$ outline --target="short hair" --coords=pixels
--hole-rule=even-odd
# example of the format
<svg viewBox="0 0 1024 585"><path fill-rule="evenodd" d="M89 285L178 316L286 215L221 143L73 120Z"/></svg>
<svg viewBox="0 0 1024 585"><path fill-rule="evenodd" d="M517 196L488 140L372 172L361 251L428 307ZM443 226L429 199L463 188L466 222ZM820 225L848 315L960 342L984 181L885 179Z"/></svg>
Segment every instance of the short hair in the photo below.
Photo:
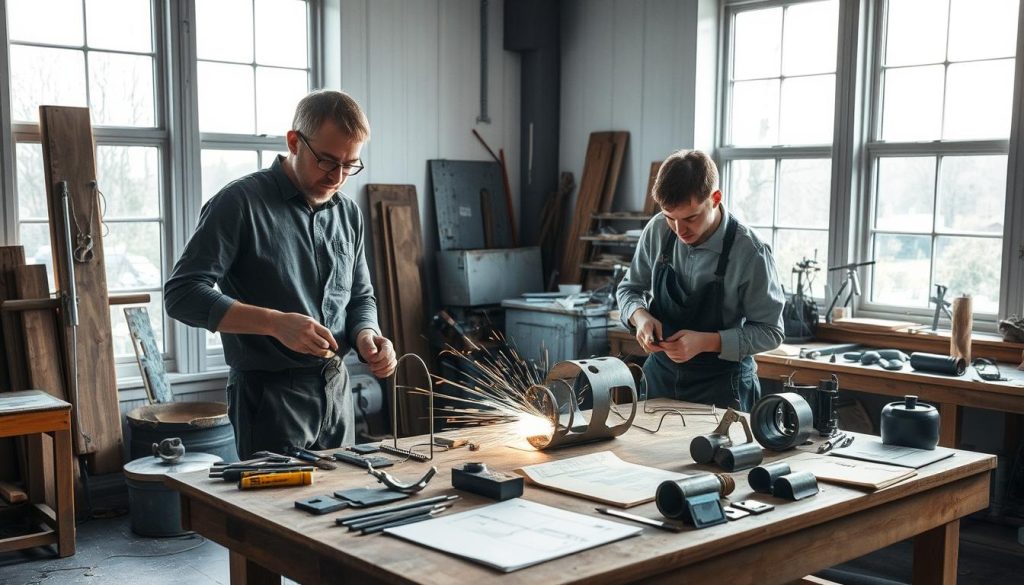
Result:
<svg viewBox="0 0 1024 585"><path fill-rule="evenodd" d="M345 92L334 90L320 89L310 93L300 100L295 111L292 128L306 136L313 136L328 119L333 122L350 137L361 142L368 140L370 135L369 123L363 111L357 102Z"/></svg>
<svg viewBox="0 0 1024 585"><path fill-rule="evenodd" d="M702 151L682 149L671 154L663 163L658 172L652 192L652 197L664 209L670 209L693 200L700 204L710 197L718 188L718 172L717 167L712 158Z"/></svg>

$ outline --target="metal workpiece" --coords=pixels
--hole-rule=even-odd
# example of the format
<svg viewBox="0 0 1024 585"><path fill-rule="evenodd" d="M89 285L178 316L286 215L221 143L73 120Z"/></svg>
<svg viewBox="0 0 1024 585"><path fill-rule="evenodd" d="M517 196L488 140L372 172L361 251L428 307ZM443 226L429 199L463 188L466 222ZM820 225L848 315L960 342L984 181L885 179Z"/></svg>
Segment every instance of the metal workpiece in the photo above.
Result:
<svg viewBox="0 0 1024 585"><path fill-rule="evenodd" d="M962 376L966 373L967 363L963 357L951 356L921 352L914 352L910 354L910 361L911 367L915 370L953 376Z"/></svg>
<svg viewBox="0 0 1024 585"><path fill-rule="evenodd" d="M666 480L659 485L655 499L658 510L665 517L684 521L698 528L725 523L726 517L719 498L731 494L735 487L734 481L730 476L707 473L693 476L678 480Z"/></svg>
<svg viewBox="0 0 1024 585"><path fill-rule="evenodd" d="M791 469L788 463L784 462L777 462L755 467L748 472L748 482L751 488L756 492L766 494L771 494L773 485L777 479L791 473Z"/></svg>
<svg viewBox="0 0 1024 585"><path fill-rule="evenodd" d="M773 496L784 499L795 501L804 499L808 497L816 495L819 491L817 480L813 473L806 471L789 473L778 478L773 483L771 492Z"/></svg>
<svg viewBox="0 0 1024 585"><path fill-rule="evenodd" d="M419 492L426 487L429 482L438 471L437 466L432 466L422 477L415 481L406 483L399 480L388 473L380 470L374 469L373 466L368 464L367 472L386 486L388 490L406 494L411 494Z"/></svg>
<svg viewBox="0 0 1024 585"><path fill-rule="evenodd" d="M434 387L431 372L422 358L413 353L406 353L396 359L396 366L391 378L391 386L392 390L391 399L392 410L391 415L393 444L389 445L382 443L380 449L385 452L413 459L422 462L433 460L434 454L434 422L435 418L434 407ZM399 386L397 378L403 362L407 359L412 359L420 364L426 377L428 388L429 446L429 456L411 450L398 447L398 390ZM407 391L410 387L404 387Z"/></svg>
<svg viewBox="0 0 1024 585"><path fill-rule="evenodd" d="M759 444L753 442L719 448L715 455L715 463L723 469L729 472L741 471L759 465L763 460L763 451Z"/></svg>
<svg viewBox="0 0 1024 585"><path fill-rule="evenodd" d="M927 450L934 450L939 440L940 414L934 406L919 402L916 395L906 395L904 401L892 402L886 405L881 412L881 421L880 428L881 440L884 445L892 445Z"/></svg>
<svg viewBox="0 0 1024 585"><path fill-rule="evenodd" d="M603 357L559 362L549 372L543 384L533 386L527 390L527 399L555 424L551 436L539 435L528 437L529 443L537 449L547 449L613 438L625 433L631 426L637 412L637 391L632 373L624 362L614 357ZM616 391L628 392L631 398L631 411L624 421L616 425L609 425L613 396ZM579 407L581 395L588 390L592 397L592 408L589 421Z"/></svg>
<svg viewBox="0 0 1024 585"><path fill-rule="evenodd" d="M809 438L814 428L814 414L808 402L797 393L782 393L763 396L755 405L750 416L754 438L765 448L775 451L784 451L802 444Z"/></svg>
<svg viewBox="0 0 1024 585"><path fill-rule="evenodd" d="M742 470L759 464L763 458L761 447L755 442L749 423L742 415L732 409L728 409L716 429L711 434L694 436L690 444L690 454L694 461L701 464L707 464L713 461L728 471ZM744 432L746 443L734 444L729 434L729 427L734 423L739 423Z"/></svg>

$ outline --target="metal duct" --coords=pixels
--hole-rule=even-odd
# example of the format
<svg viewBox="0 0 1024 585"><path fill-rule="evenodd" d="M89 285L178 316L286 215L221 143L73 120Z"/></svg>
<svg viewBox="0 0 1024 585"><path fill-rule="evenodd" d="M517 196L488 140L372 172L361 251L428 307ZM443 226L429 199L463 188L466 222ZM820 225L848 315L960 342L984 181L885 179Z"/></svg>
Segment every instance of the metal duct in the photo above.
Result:
<svg viewBox="0 0 1024 585"><path fill-rule="evenodd" d="M557 0L506 0L504 4L504 49L521 53L520 222L520 245L531 246L537 245L541 214L546 198L558 188L558 167L560 107L560 4Z"/></svg>

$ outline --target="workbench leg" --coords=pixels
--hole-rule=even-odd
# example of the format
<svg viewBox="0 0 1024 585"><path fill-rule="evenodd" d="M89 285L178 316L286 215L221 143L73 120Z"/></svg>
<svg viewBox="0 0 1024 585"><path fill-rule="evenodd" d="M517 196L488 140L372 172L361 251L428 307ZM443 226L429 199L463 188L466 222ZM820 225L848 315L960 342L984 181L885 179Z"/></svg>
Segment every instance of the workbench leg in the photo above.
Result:
<svg viewBox="0 0 1024 585"><path fill-rule="evenodd" d="M54 495L55 505L54 510L57 522L58 542L58 553L60 557L65 557L75 554L76 538L74 495L73 457L71 439L71 433L68 429L53 432Z"/></svg>
<svg viewBox="0 0 1024 585"><path fill-rule="evenodd" d="M951 403L942 403L939 405L940 415L939 445L943 447L956 448L959 443L960 427L959 405Z"/></svg>
<svg viewBox="0 0 1024 585"><path fill-rule="evenodd" d="M280 575L273 573L262 566L250 560L243 555L232 550L229 555L230 581L231 585L281 585L281 580Z"/></svg>
<svg viewBox="0 0 1024 585"><path fill-rule="evenodd" d="M912 583L922 585L955 585L957 581L957 571L959 536L959 519L918 535L914 539L913 574Z"/></svg>

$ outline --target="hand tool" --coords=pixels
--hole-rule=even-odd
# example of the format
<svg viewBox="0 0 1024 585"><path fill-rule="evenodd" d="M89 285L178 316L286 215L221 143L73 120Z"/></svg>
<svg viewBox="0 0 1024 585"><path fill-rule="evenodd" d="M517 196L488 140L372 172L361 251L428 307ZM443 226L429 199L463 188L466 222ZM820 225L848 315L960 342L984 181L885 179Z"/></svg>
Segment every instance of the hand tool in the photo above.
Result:
<svg viewBox="0 0 1024 585"><path fill-rule="evenodd" d="M332 470L337 469L337 465L329 460L328 458L303 448L292 448L289 453L294 457L304 461L310 462L320 469L327 470Z"/></svg>
<svg viewBox="0 0 1024 585"><path fill-rule="evenodd" d="M370 518L348 525L349 531L360 531L372 527L380 525L387 524L400 520L429 513L433 511L444 509L454 504L446 502L442 502L425 508L412 508L401 511Z"/></svg>
<svg viewBox="0 0 1024 585"><path fill-rule="evenodd" d="M618 510L602 507L598 507L594 509L600 513L628 520L655 527L664 530L677 533L683 530L681 526L667 522L648 518L641 516L632 514Z"/></svg>
<svg viewBox="0 0 1024 585"><path fill-rule="evenodd" d="M846 439L846 433L840 432L831 437L819 446L816 453L822 454L830 451Z"/></svg>
<svg viewBox="0 0 1024 585"><path fill-rule="evenodd" d="M379 509L359 513L336 519L336 524L343 526L348 526L353 523L371 517L389 514L395 512L412 508L429 508L435 503L453 501L461 497L457 495L442 495Z"/></svg>
<svg viewBox="0 0 1024 585"><path fill-rule="evenodd" d="M243 475L238 483L238 488L242 490L269 487L289 487L296 486L311 485L313 481L312 476L312 471L294 471L296 472L274 473L258 473L248 476Z"/></svg>
<svg viewBox="0 0 1024 585"><path fill-rule="evenodd" d="M419 515L389 523L367 528L362 530L361 535L373 534L391 528L431 519L440 514L443 513L446 508L435 510L433 510L428 513Z"/></svg>

